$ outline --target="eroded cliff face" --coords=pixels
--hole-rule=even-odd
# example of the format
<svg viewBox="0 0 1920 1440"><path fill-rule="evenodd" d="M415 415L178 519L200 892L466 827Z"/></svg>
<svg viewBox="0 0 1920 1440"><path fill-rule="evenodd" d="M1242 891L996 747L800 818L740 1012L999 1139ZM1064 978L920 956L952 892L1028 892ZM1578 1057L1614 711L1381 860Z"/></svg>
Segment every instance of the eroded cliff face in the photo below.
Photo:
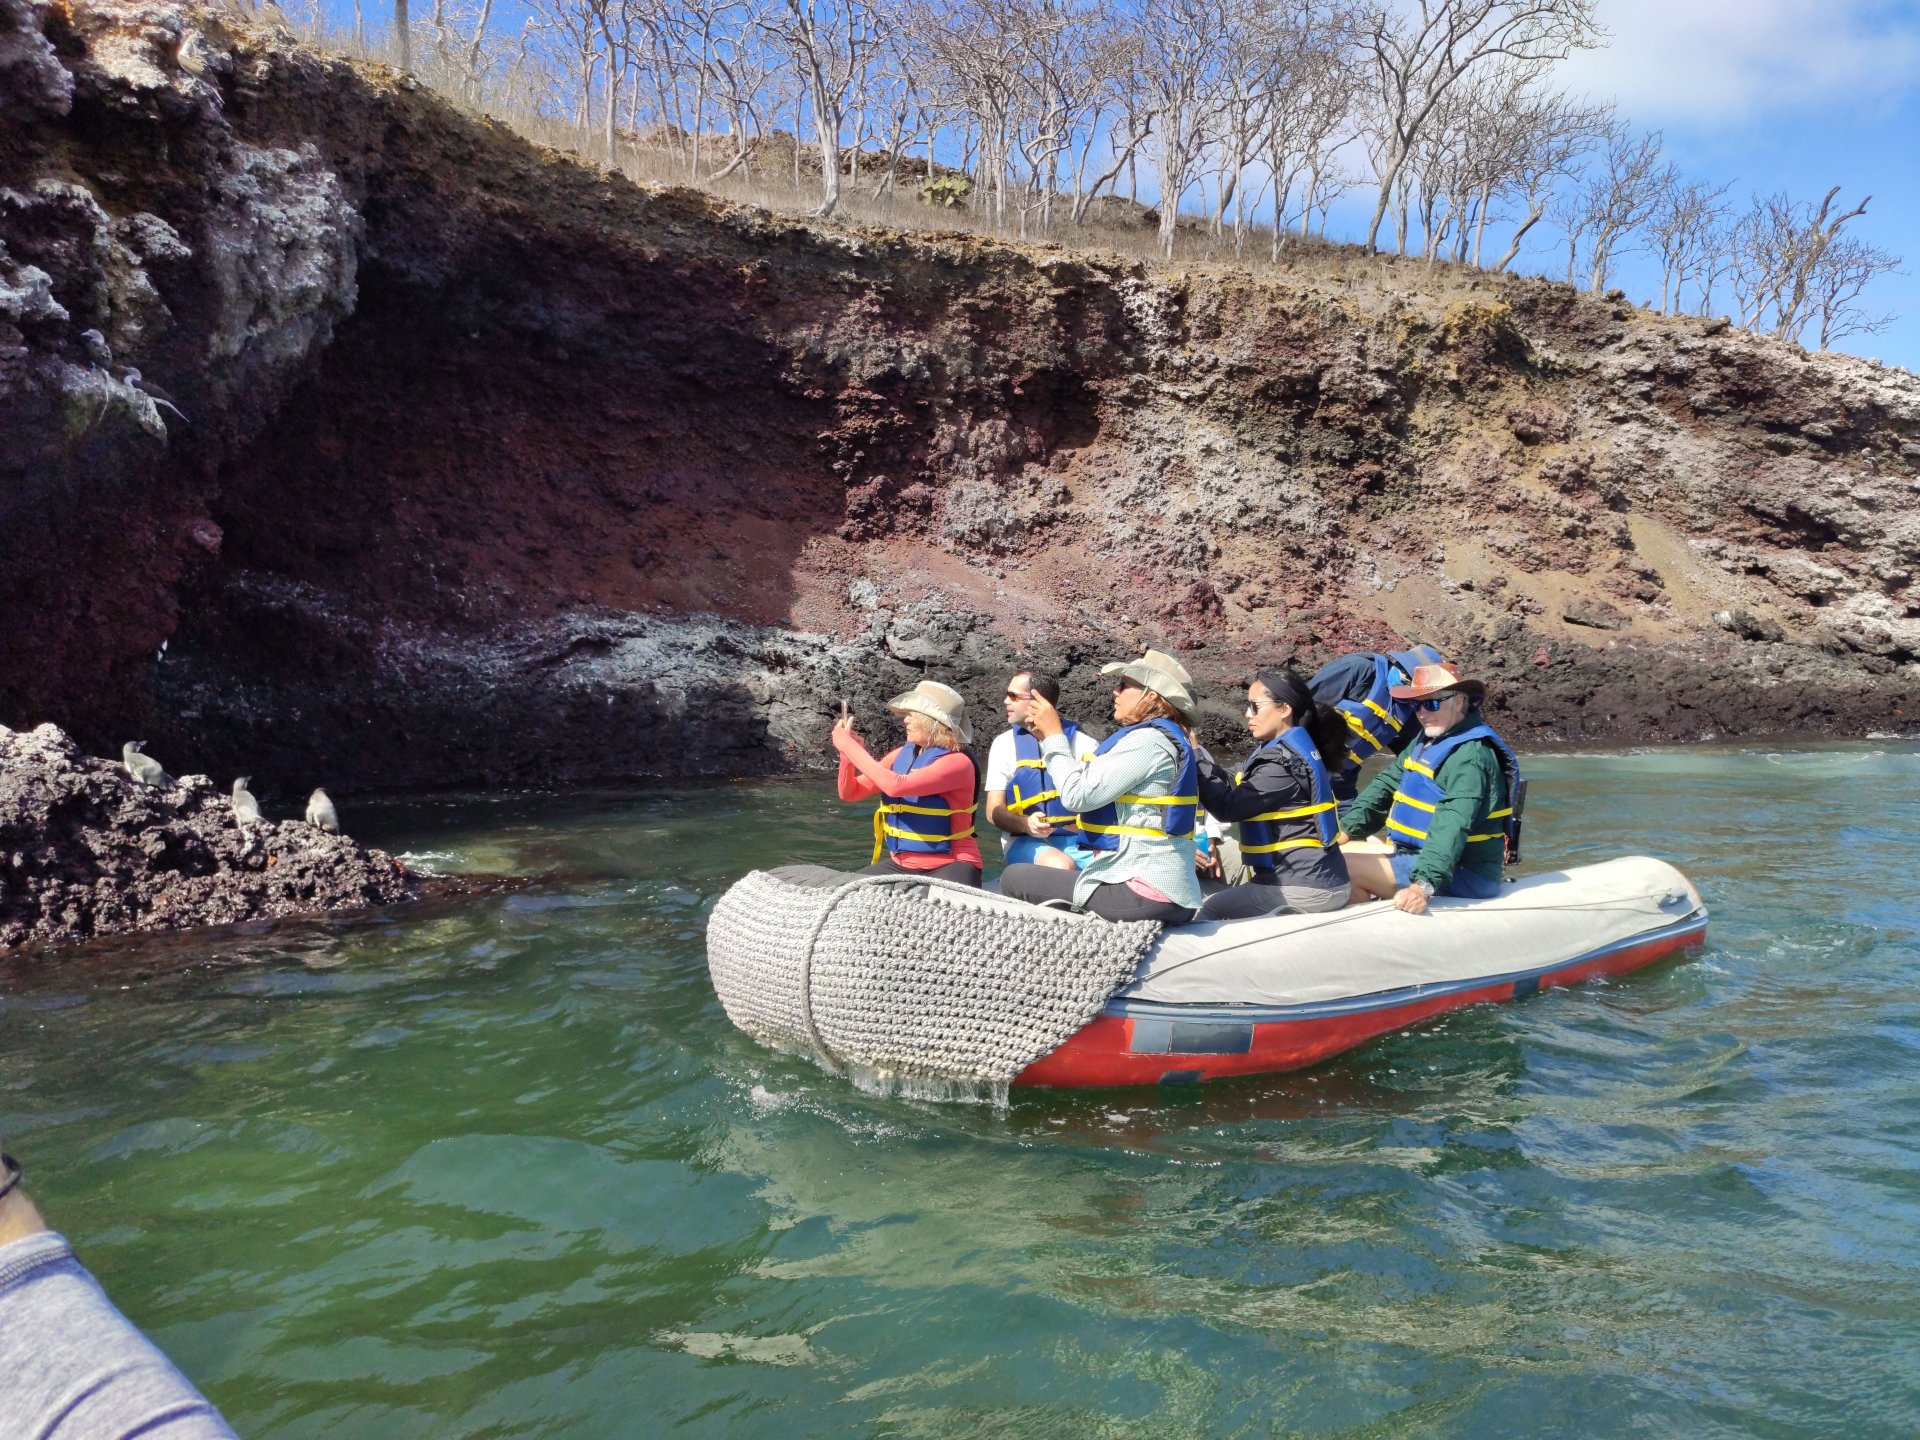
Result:
<svg viewBox="0 0 1920 1440"><path fill-rule="evenodd" d="M958 682L990 727L1015 658L1065 670L1076 709L1102 715L1097 661L1150 642L1185 648L1210 693L1213 739L1238 731L1229 687L1256 665L1417 638L1456 649L1493 684L1501 723L1518 736L1640 738L1910 727L1920 695L1920 380L1849 357L1819 356L1526 279L1455 275L1337 255L1275 280L933 236L822 228L634 185L457 114L401 77L320 57L274 35L164 5L50 7L0 0L0 65L9 97L0 155L0 373L10 437L0 461L0 719L59 722L99 747L139 730L178 765L342 788L739 772L817 761L839 695L866 709L924 673Z"/></svg>

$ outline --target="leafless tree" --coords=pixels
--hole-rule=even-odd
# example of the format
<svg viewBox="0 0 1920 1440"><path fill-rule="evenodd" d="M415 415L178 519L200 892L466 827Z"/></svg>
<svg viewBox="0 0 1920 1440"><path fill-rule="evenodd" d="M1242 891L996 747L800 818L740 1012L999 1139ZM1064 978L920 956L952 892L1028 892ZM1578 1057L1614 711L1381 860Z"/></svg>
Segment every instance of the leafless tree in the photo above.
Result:
<svg viewBox="0 0 1920 1440"><path fill-rule="evenodd" d="M1729 185L1712 186L1702 181L1681 179L1676 172L1670 172L1670 180L1645 224L1649 244L1662 265L1661 308L1663 313L1682 313L1684 290L1688 283L1696 281L1722 243L1723 224L1730 210L1723 202Z"/></svg>
<svg viewBox="0 0 1920 1440"><path fill-rule="evenodd" d="M1834 205L1842 187L1836 185L1825 195L1817 209L1787 203L1784 193L1767 205L1778 214L1773 222L1787 240L1782 252L1785 263L1777 290L1775 335L1797 340L1811 317L1810 299L1822 266L1839 239L1841 229L1849 221L1863 215L1872 197L1868 196L1851 210L1835 214Z"/></svg>
<svg viewBox="0 0 1920 1440"><path fill-rule="evenodd" d="M1500 57L1521 61L1558 59L1598 43L1601 33L1594 18L1595 0L1364 0L1359 41L1371 70L1373 119L1379 135L1376 166L1379 192L1364 242L1369 253L1376 252L1378 232L1413 149L1436 109L1461 80L1479 66Z"/></svg>
<svg viewBox="0 0 1920 1440"><path fill-rule="evenodd" d="M1481 265L1487 229L1512 201L1524 206L1506 252L1491 268L1502 271L1517 256L1527 233L1545 216L1553 184L1567 176L1576 160L1604 134L1610 113L1605 108L1577 102L1547 86L1550 68L1547 62L1502 60L1484 66L1436 113L1446 139L1439 152L1445 159L1438 178L1453 188L1443 207L1451 223L1452 259Z"/></svg>
<svg viewBox="0 0 1920 1440"><path fill-rule="evenodd" d="M1807 289L1807 311L1809 319L1818 321L1818 348L1828 350L1837 341L1851 335L1879 333L1893 323L1895 315L1864 312L1855 304L1866 285L1881 275L1899 273L1900 258L1854 237L1841 237L1829 244L1813 269Z"/></svg>
<svg viewBox="0 0 1920 1440"><path fill-rule="evenodd" d="M1269 118L1265 154L1273 196L1274 221L1270 257L1276 263L1284 247L1290 217L1297 215L1300 234L1309 233L1316 205L1322 209L1352 181L1336 168L1335 157L1350 137L1350 124L1362 79L1355 66L1350 12L1333 5L1297 10L1290 49L1276 101ZM1293 208L1297 186L1298 210Z"/></svg>
<svg viewBox="0 0 1920 1440"><path fill-rule="evenodd" d="M770 35L785 47L801 80L810 106L821 168L822 199L812 213L821 219L832 215L839 204L841 189L841 137L847 121L850 100L856 95L886 33L881 14L862 0L784 0L782 7L760 20Z"/></svg>
<svg viewBox="0 0 1920 1440"><path fill-rule="evenodd" d="M924 159L928 181L946 160L974 180L928 194L972 206L991 224L1049 233L1069 200L1075 225L1109 187L1138 200L1137 160L1147 158L1158 182L1159 249L1172 255L1185 200L1240 249L1251 220L1271 210L1275 261L1291 233L1325 232L1331 198L1359 181L1339 159L1365 150L1375 191L1366 244L1376 250L1389 209L1400 248L1477 266L1511 225L1494 271L1509 269L1538 225L1556 222L1568 246L1567 281L1600 290L1622 254L1642 244L1659 260L1661 307L1674 313L1726 304L1752 330L1827 345L1886 323L1861 298L1899 259L1846 231L1867 204L1762 198L1735 221L1722 187L1682 176L1661 157L1659 135L1631 136L1607 109L1569 99L1552 82L1556 61L1599 40L1594 0L1152 0L1108 6L1097 0L535 0L517 41L499 30L500 0L432 0L415 49L406 0L396 0L394 48L400 62L473 105L511 95L579 133L581 150L614 160L656 146L698 184L736 174L788 123L796 188L807 126L820 161L820 216L838 209L846 177L891 204L903 169Z"/></svg>
<svg viewBox="0 0 1920 1440"><path fill-rule="evenodd" d="M1019 146L1028 171L1020 215L1020 233L1026 234L1029 214L1037 210L1042 230L1051 228L1053 199L1061 191L1061 160L1075 149L1076 138L1089 128L1092 118L1105 107L1107 50L1102 41L1102 17L1098 9L1082 0L1034 0L1024 23L1024 100L1019 127Z"/></svg>
<svg viewBox="0 0 1920 1440"><path fill-rule="evenodd" d="M1256 162L1278 94L1285 81L1286 58L1294 34L1283 7L1268 0L1225 0L1222 6L1223 29L1220 59L1214 83L1216 121L1212 150L1217 191L1209 219L1211 234L1222 235L1228 205L1234 206L1236 254L1243 238L1247 203L1246 182L1248 167Z"/></svg>
<svg viewBox="0 0 1920 1440"><path fill-rule="evenodd" d="M1847 223L1865 213L1870 196L1848 211L1835 210L1841 186L1834 186L1817 205L1793 201L1785 191L1758 199L1732 229L1730 278L1738 306L1738 322L1757 333L1770 329L1775 336L1797 341L1818 314L1824 330L1857 334L1878 323L1862 315L1853 303L1868 280L1897 268L1899 260L1869 246L1845 245L1840 232Z"/></svg>
<svg viewBox="0 0 1920 1440"><path fill-rule="evenodd" d="M1507 249L1492 267L1497 273L1505 270L1519 254L1526 235L1548 214L1554 186L1572 177L1583 157L1604 137L1613 121L1608 108L1578 103L1558 94L1546 94L1522 109L1515 121L1516 138L1508 180L1503 190L1527 209L1510 238ZM1480 259L1476 242L1475 260Z"/></svg>
<svg viewBox="0 0 1920 1440"><path fill-rule="evenodd" d="M1585 222L1583 229L1592 235L1588 256L1588 288L1596 293L1605 288L1614 258L1627 249L1626 238L1645 224L1668 189L1679 182L1673 167L1661 163L1662 136L1656 131L1635 139L1624 125L1615 124L1576 199Z"/></svg>
<svg viewBox="0 0 1920 1440"><path fill-rule="evenodd" d="M1141 41L1140 75L1155 127L1154 163L1159 192L1159 238L1162 255L1173 256L1179 206L1194 181L1196 165L1211 140L1217 105L1219 69L1225 59L1229 33L1225 12L1216 0L1157 0L1143 9L1139 22Z"/></svg>
<svg viewBox="0 0 1920 1440"><path fill-rule="evenodd" d="M973 169L976 186L995 225L1007 223L1007 179L1018 110L1022 101L1024 50L1027 39L1018 0L1006 5L999 0L921 0L904 11L904 23L911 27L911 44L928 62L929 82L951 110L963 116L968 134L978 134L979 158L971 166L963 152L962 167Z"/></svg>
<svg viewBox="0 0 1920 1440"><path fill-rule="evenodd" d="M710 0L715 14L727 23L716 23L704 64L708 79L708 91L734 140L734 155L709 178L717 180L747 166L760 108L772 100L769 88L778 65L778 57L760 42L766 33L758 17L767 0Z"/></svg>
<svg viewBox="0 0 1920 1440"><path fill-rule="evenodd" d="M570 122L584 134L591 133L593 90L603 60L594 0L531 0L536 24L549 39L558 61L564 70Z"/></svg>
<svg viewBox="0 0 1920 1440"><path fill-rule="evenodd" d="M1141 103L1138 35L1129 27L1106 15L1096 30L1090 66L1097 80L1087 124L1078 140L1073 166L1072 225L1081 226L1093 201L1134 159L1151 134L1152 111ZM1103 139L1107 149L1108 168L1087 181L1087 169Z"/></svg>

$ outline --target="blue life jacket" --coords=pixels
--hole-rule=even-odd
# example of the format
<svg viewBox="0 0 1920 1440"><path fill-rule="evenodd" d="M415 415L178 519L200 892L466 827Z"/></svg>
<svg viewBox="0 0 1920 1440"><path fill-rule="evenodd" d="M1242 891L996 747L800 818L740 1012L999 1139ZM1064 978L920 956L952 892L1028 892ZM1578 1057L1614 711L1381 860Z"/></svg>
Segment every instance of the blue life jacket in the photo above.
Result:
<svg viewBox="0 0 1920 1440"><path fill-rule="evenodd" d="M950 854L954 840L974 834L971 818L977 802L971 801L962 809L949 808L943 794L881 797L874 819L875 841L873 860L877 861L883 853ZM909 742L901 747L892 764L894 774L906 775L952 753L971 754L932 747L923 750Z"/></svg>
<svg viewBox="0 0 1920 1440"><path fill-rule="evenodd" d="M1277 869L1276 852L1306 848L1331 849L1338 831L1331 782L1321 756L1309 732L1296 725L1255 749L1234 779L1237 786L1263 750L1284 745L1308 764L1312 779L1312 794L1307 805L1267 812L1241 821L1241 851L1251 869L1269 871Z"/></svg>
<svg viewBox="0 0 1920 1440"><path fill-rule="evenodd" d="M1431 646L1421 645L1409 651L1373 655L1374 675L1368 694L1362 699L1342 699L1333 705L1342 715L1350 730L1346 764L1357 767L1376 754L1394 750L1404 726L1411 720L1413 711L1410 701L1394 699L1391 694L1396 666L1405 682L1417 665L1445 663L1441 654Z"/></svg>
<svg viewBox="0 0 1920 1440"><path fill-rule="evenodd" d="M1165 796L1121 795L1118 800L1079 815L1085 846L1102 851L1118 850L1120 835L1165 839L1193 834L1198 804L1198 762L1184 732L1172 721L1163 717L1121 728L1100 744L1095 753L1096 757L1110 751L1122 737L1146 725L1158 729L1174 741L1182 762L1171 794ZM1163 820L1159 827L1119 824L1118 807L1121 803L1162 807Z"/></svg>
<svg viewBox="0 0 1920 1440"><path fill-rule="evenodd" d="M1060 802L1058 790L1052 786L1046 772L1038 738L1023 726L1015 726L1014 731L1015 769L1007 787L1007 808L1012 814L1024 816L1038 807L1041 813L1052 825L1055 833L1078 830L1079 817ZM1078 753L1080 730L1074 722L1063 722L1063 731L1071 749Z"/></svg>
<svg viewBox="0 0 1920 1440"><path fill-rule="evenodd" d="M1518 792L1521 777L1516 757L1505 741L1483 722L1435 741L1418 743L1402 760L1402 778L1385 823L1391 839L1399 849L1420 850L1426 842L1431 817L1445 793L1436 777L1446 758L1462 745L1483 741L1492 745L1499 757L1506 795L1490 797L1484 832L1467 835L1467 848L1499 841L1502 858L1511 851L1516 832L1513 798Z"/></svg>

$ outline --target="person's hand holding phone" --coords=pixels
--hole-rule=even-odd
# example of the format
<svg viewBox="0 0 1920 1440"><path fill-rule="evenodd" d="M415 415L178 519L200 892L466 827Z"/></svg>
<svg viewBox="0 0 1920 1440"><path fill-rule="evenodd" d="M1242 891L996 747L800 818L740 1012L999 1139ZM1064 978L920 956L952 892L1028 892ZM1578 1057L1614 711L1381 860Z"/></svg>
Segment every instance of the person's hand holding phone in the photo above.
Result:
<svg viewBox="0 0 1920 1440"><path fill-rule="evenodd" d="M847 741L858 741L854 729L854 719L847 702L843 699L840 703L840 712L833 725L830 738L836 750L845 751Z"/></svg>

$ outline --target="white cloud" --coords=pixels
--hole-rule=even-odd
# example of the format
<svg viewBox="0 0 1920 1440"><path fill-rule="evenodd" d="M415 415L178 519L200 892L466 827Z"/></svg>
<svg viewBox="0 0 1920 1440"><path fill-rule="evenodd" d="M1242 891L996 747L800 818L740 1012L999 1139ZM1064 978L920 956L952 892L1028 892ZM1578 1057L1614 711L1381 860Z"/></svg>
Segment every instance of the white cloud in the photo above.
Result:
<svg viewBox="0 0 1920 1440"><path fill-rule="evenodd" d="M1672 122L1735 126L1764 114L1881 99L1920 88L1920 9L1908 0L1600 0L1599 17L1613 38L1605 49L1576 55L1560 71L1563 82L1575 91L1616 100L1633 121L1648 128Z"/></svg>

